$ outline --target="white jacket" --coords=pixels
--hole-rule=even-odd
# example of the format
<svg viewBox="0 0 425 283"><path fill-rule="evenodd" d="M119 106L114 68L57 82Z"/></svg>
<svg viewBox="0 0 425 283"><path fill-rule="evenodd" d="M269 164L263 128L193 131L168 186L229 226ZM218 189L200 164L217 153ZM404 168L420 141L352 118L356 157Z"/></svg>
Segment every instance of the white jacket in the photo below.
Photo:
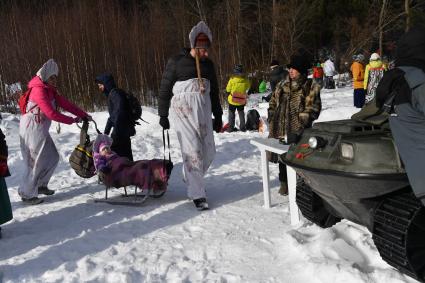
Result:
<svg viewBox="0 0 425 283"><path fill-rule="evenodd" d="M335 67L333 62L332 61L328 59L324 64L323 69L325 76L334 76L336 73Z"/></svg>

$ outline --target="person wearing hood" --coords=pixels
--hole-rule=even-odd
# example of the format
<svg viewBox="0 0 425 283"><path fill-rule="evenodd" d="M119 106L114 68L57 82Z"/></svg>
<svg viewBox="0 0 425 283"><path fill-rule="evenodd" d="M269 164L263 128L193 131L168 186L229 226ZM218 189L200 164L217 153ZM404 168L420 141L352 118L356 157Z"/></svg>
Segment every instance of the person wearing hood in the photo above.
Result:
<svg viewBox="0 0 425 283"><path fill-rule="evenodd" d="M162 77L158 100L158 113L160 117L159 123L165 130L170 128L169 114L170 114L173 127L177 133L181 149L183 161L183 177L188 187L188 197L192 199L197 209L202 210L208 209L204 176L212 162L216 153L213 130L219 133L222 127L222 109L219 97L219 89L214 64L208 57L208 50L212 41L211 29L201 20L189 33L190 49L183 49L181 53L169 59ZM214 122L212 122L212 115L214 115Z"/></svg>
<svg viewBox="0 0 425 283"><path fill-rule="evenodd" d="M369 64L366 65L364 78L365 100L365 104L370 103L375 97L376 93L376 89L385 72L385 68L378 53L374 53L370 55Z"/></svg>
<svg viewBox="0 0 425 283"><path fill-rule="evenodd" d="M353 79L353 84L354 92L353 96L354 100L354 106L357 108L362 108L365 102L364 78L365 73L365 69L363 64L364 58L363 54L359 54L354 56L354 61L351 66L351 70Z"/></svg>
<svg viewBox="0 0 425 283"><path fill-rule="evenodd" d="M425 176L424 172L425 164L425 150L424 146L425 142L425 28L416 27L411 29L398 40L397 45L395 63L395 68L390 70L385 73L376 90L376 106L380 108L390 105L389 125L407 174L409 182L417 198L425 205Z"/></svg>
<svg viewBox="0 0 425 283"><path fill-rule="evenodd" d="M108 135L111 134L113 141L111 149L119 155L119 156L126 157L133 162L133 157L131 145L131 136L135 135L135 130L134 123L132 123L130 115L128 101L126 97L126 92L116 86L113 76L108 73L97 75L95 81L98 85L99 91L103 93L107 97L109 117L104 130L104 134ZM110 132L113 127L112 133Z"/></svg>
<svg viewBox="0 0 425 283"><path fill-rule="evenodd" d="M13 219L13 217L10 200L8 194L7 185L5 181L5 177L11 176L10 175L7 164L8 149L4 135L0 128L0 225L1 225ZM1 230L0 226L0 238L2 237Z"/></svg>
<svg viewBox="0 0 425 283"><path fill-rule="evenodd" d="M250 89L251 85L250 81L243 75L243 69L242 65L236 65L233 70L233 74L230 78L226 87L226 91L228 94L228 102L229 106L228 115L229 129L228 127L227 132L231 132L235 131L235 111L238 110L239 120L239 129L244 132L246 131L245 122L245 117L244 108L246 104L247 100L248 90Z"/></svg>
<svg viewBox="0 0 425 283"><path fill-rule="evenodd" d="M269 138L283 139L289 144L295 143L305 128L311 127L314 120L318 118L321 110L320 85L307 78L308 73L309 63L305 56L299 55L292 56L288 66L289 70L289 74L287 78L279 83L276 88L269 103L268 115L269 129ZM279 179L281 183L279 193L286 196L288 192L286 168L285 164L279 162ZM276 155L269 155L270 161L277 161Z"/></svg>
<svg viewBox="0 0 425 283"><path fill-rule="evenodd" d="M28 88L30 91L28 102L26 106L26 113L21 116L19 129L21 153L24 162L23 175L18 191L24 203L31 204L38 204L44 201L38 198L38 194L50 195L54 194L54 190L48 188L49 181L59 161L59 154L49 133L51 120L66 124L70 124L79 122L86 118L91 120L91 116L59 94L57 88L58 66L53 59L49 59L38 71L28 84ZM57 107L61 107L66 111L77 117L71 117L58 112Z"/></svg>

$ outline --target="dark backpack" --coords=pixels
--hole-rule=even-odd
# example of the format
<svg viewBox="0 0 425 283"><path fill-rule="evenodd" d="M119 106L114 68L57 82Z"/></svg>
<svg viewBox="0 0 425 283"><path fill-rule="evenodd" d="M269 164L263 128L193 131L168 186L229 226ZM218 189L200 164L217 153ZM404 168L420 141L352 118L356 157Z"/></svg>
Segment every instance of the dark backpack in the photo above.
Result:
<svg viewBox="0 0 425 283"><path fill-rule="evenodd" d="M249 130L258 130L259 128L260 119L260 115L257 110L254 109L250 109L247 114L246 129Z"/></svg>
<svg viewBox="0 0 425 283"><path fill-rule="evenodd" d="M131 93L129 93L125 92L125 96L127 100L128 106L128 108L129 118L133 126L141 124L137 121L140 120L144 121L142 118L142 111L141 104L137 97Z"/></svg>
<svg viewBox="0 0 425 283"><path fill-rule="evenodd" d="M83 178L92 178L95 174L95 169L93 157L93 140L91 142L87 132L88 130L88 121L84 121L81 129L80 136L80 142L71 154L69 160L70 165L72 169L76 172L76 174Z"/></svg>

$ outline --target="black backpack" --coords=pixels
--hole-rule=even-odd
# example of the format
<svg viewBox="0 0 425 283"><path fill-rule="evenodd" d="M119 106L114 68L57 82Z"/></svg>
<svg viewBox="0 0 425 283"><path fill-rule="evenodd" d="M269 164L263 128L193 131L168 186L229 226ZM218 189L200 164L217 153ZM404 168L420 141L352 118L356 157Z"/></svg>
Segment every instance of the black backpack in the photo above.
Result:
<svg viewBox="0 0 425 283"><path fill-rule="evenodd" d="M258 130L259 128L260 119L260 115L257 110L253 109L252 109L247 112L246 129L249 130Z"/></svg>
<svg viewBox="0 0 425 283"><path fill-rule="evenodd" d="M132 122L133 126L141 124L137 121L140 120L144 121L142 118L142 111L141 104L139 100L136 96L131 93L125 92L125 96L127 100L128 106L128 110L130 121Z"/></svg>

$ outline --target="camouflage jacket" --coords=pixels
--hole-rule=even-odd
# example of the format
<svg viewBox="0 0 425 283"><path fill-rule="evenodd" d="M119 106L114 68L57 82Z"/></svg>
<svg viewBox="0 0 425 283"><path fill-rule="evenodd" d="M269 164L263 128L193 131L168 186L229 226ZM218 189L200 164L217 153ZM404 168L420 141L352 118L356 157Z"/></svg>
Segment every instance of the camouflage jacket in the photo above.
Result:
<svg viewBox="0 0 425 283"><path fill-rule="evenodd" d="M321 110L320 86L309 79L301 76L296 80L290 80L289 77L285 80L280 82L276 88L269 103L269 111L268 115L269 127L269 137L276 138L283 138L288 133L301 134L304 128L311 127L313 121L318 118Z"/></svg>

